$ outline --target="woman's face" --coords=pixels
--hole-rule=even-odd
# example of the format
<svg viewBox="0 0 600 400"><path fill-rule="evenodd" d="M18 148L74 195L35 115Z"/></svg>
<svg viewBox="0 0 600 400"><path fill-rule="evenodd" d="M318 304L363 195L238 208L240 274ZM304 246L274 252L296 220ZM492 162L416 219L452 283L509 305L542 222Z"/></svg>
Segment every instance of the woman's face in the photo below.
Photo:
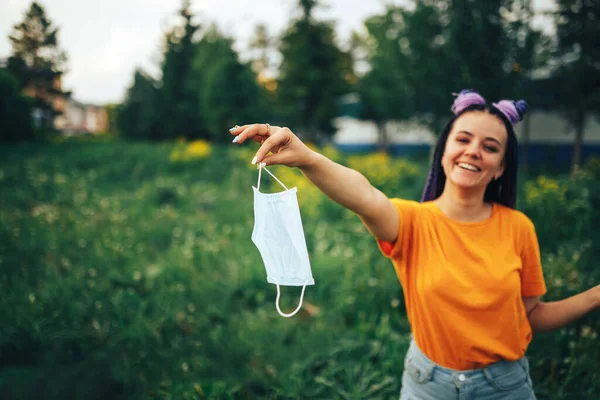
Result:
<svg viewBox="0 0 600 400"><path fill-rule="evenodd" d="M442 159L442 166L448 182L460 188L471 189L480 187L484 190L491 181L500 177L504 171L504 158L506 150L508 137L505 125L498 117L490 114L486 111L471 111L463 114L454 122L453 127L448 137Z"/></svg>

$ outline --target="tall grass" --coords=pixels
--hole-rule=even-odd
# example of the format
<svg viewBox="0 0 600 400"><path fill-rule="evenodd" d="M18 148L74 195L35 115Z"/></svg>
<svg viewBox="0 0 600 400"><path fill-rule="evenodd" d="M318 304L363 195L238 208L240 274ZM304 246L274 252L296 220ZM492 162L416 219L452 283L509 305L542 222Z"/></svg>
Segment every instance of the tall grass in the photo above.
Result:
<svg viewBox="0 0 600 400"><path fill-rule="evenodd" d="M68 141L64 143L0 147L0 399L78 399L317 398L398 399L403 358L410 338L400 287L389 261L380 256L373 240L357 218L316 192L298 172L281 166L270 169L287 184L297 187L315 284L307 288L303 310L292 319L281 319L274 309L275 287L267 283L260 255L250 240L253 225L252 186L256 184L257 172L249 163L253 151L236 146L211 148L195 143L196 152L182 152L183 143L158 145L140 143ZM594 247L600 193L590 172L574 181L557 178L558 192L534 179L520 191L524 208L538 224L550 297L569 295L600 280L594 262L598 255ZM536 337L529 353L538 397L552 399L600 397L600 351L597 344L598 320L597 312L561 331ZM364 172L389 195L417 199L426 173L424 165L377 155L347 157L326 148L329 156ZM291 310L298 300L299 288L282 288L282 308Z"/></svg>

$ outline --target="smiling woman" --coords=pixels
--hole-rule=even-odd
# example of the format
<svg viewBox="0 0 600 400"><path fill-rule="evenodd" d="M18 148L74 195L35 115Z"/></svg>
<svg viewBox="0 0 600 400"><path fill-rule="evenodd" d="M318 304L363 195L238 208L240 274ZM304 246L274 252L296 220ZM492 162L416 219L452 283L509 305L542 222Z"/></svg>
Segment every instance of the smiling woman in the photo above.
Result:
<svg viewBox="0 0 600 400"><path fill-rule="evenodd" d="M444 189L452 191L455 187L452 172L452 157L465 168L483 169L477 180L479 184L471 187L471 191L483 190L484 202L497 202L513 209L516 205L517 153L518 146L513 126L517 124L529 108L524 101L515 102L502 101L489 107L480 95L467 89L459 94L452 108L456 116L449 121L441 135L435 150L434 161L425 189L422 200L435 200L441 196ZM450 178L450 184L446 185L446 177ZM478 198L477 193L473 193L473 198Z"/></svg>
<svg viewBox="0 0 600 400"><path fill-rule="evenodd" d="M401 395L401 399L455 399L459 397L483 399L535 399L526 352L534 332L557 329L600 306L600 286L561 301L544 303L539 299L546 291L537 236L534 225L527 216L516 210L517 142L513 128L528 110L525 102L503 101L490 105L477 93L466 89L458 95L452 108L454 114L439 138L421 202L388 197L376 188L359 172L336 163L306 146L287 128L257 124L237 126L229 130L238 146L249 139L262 143L253 162L298 167L311 182L335 202L356 213L375 238L383 255L391 260L402 287L413 339L405 359Z"/></svg>
<svg viewBox="0 0 600 400"><path fill-rule="evenodd" d="M484 193L488 183L499 178L504 170L504 156L506 151L507 137L505 126L497 117L485 112L473 112L465 115L456 121L450 135L442 161L442 166L447 177L447 184L480 191Z"/></svg>

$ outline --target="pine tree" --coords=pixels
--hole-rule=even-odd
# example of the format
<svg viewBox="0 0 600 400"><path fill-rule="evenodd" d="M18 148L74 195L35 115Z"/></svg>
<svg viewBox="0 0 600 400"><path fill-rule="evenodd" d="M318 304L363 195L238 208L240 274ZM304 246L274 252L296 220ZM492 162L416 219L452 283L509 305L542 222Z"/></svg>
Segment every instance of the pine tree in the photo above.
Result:
<svg viewBox="0 0 600 400"><path fill-rule="evenodd" d="M268 35L267 26L263 24L260 24L255 27L254 35L251 40L249 47L255 53L252 62L252 66L256 74L260 77L267 77L270 73L271 66L270 53L272 51L273 39Z"/></svg>
<svg viewBox="0 0 600 400"><path fill-rule="evenodd" d="M132 86L128 89L125 100L118 108L117 115L117 124L119 131L122 136L136 139L141 139L158 140L162 138L160 128L159 119L161 115L158 102L159 96L158 86L157 82L142 71L138 69L135 72Z"/></svg>
<svg viewBox="0 0 600 400"><path fill-rule="evenodd" d="M8 61L8 69L17 79L21 89L25 88L27 94L34 98L34 107L40 111L42 118L42 126L51 128L55 116L58 112L52 103L56 97L68 94L62 91L60 79L65 70L65 65L67 58L65 52L58 47L58 34L59 28L54 26L47 16L42 6L33 1L22 22L14 26L13 31L9 38L12 44L13 52Z"/></svg>
<svg viewBox="0 0 600 400"><path fill-rule="evenodd" d="M188 83L191 68L196 49L193 39L200 26L192 24L193 15L190 9L190 0L183 0L183 4L179 14L183 20L183 25L174 27L165 37L165 52L162 67L162 77L160 90L161 114L161 139L174 139L178 137L186 137L190 138L199 136L199 129L197 97L194 92L190 90Z"/></svg>
<svg viewBox="0 0 600 400"><path fill-rule="evenodd" d="M264 95L259 88L255 74L249 65L240 62L237 54L233 48L233 40L222 35L213 25L204 35L202 39L197 45L197 50L189 80L190 88L197 95L198 107L195 113L203 116L203 136L214 141L226 141L231 140L226 130L233 125L264 120Z"/></svg>
<svg viewBox="0 0 600 400"><path fill-rule="evenodd" d="M318 4L316 0L300 0L301 17L293 21L281 39L280 50L283 60L279 69L277 101L284 118L284 122L309 141L330 136L335 132L332 121L339 113L338 101L341 95L348 91L353 76L351 56L339 49L335 42L333 27L329 23L315 21L312 15L314 7Z"/></svg>

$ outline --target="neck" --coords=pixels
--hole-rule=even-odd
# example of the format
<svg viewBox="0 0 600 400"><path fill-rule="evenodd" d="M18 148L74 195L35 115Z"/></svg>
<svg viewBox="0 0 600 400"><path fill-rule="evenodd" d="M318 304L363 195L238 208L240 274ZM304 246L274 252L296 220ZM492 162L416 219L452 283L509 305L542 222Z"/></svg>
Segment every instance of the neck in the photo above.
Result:
<svg viewBox="0 0 600 400"><path fill-rule="evenodd" d="M446 182L443 192L434 202L446 216L457 221L470 222L478 221L486 219L491 215L491 205L484 202L485 189L462 190L457 188Z"/></svg>

